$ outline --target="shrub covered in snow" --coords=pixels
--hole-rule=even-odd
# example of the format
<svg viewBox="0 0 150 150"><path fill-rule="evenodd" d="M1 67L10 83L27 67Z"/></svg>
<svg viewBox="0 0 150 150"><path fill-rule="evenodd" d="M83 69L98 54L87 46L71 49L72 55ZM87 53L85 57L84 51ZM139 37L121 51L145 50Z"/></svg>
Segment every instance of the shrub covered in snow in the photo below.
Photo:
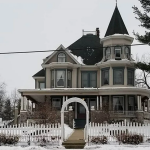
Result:
<svg viewBox="0 0 150 150"><path fill-rule="evenodd" d="M126 144L138 144L143 143L143 136L142 135L134 134L124 134L120 135L116 136L116 137L118 141L123 143Z"/></svg>
<svg viewBox="0 0 150 150"><path fill-rule="evenodd" d="M4 134L0 134L0 145L7 145L14 144L14 145L18 143L19 139L19 137L17 136L13 136L9 135L9 137L7 134L7 136Z"/></svg>
<svg viewBox="0 0 150 150"><path fill-rule="evenodd" d="M96 137L92 137L91 141L89 142L96 144L107 144L108 141L106 136L98 136Z"/></svg>

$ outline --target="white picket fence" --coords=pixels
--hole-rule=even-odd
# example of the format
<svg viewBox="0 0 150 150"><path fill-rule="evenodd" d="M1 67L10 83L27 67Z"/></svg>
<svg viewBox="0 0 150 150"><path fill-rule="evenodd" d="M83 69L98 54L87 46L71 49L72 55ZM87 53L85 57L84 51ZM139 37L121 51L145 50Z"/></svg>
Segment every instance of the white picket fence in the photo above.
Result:
<svg viewBox="0 0 150 150"><path fill-rule="evenodd" d="M13 136L18 136L19 138L19 142L28 142L30 139L30 142L36 142L42 140L43 138L47 141L59 141L61 136L61 127L59 123L57 124L46 124L48 125L40 124L26 124L12 125L8 125L0 127L0 135Z"/></svg>
<svg viewBox="0 0 150 150"><path fill-rule="evenodd" d="M86 133L86 126L84 131L84 135L85 137L87 133L88 135L89 141L93 138L91 137L105 136L110 138L108 139L114 140L114 137L116 137L116 135L120 135L125 133L128 134L128 133L133 134L138 134L143 135L145 142L149 137L150 139L150 123L144 124L132 122L133 123L129 122L124 121L124 122L112 124L105 124L93 123L89 123L88 131Z"/></svg>

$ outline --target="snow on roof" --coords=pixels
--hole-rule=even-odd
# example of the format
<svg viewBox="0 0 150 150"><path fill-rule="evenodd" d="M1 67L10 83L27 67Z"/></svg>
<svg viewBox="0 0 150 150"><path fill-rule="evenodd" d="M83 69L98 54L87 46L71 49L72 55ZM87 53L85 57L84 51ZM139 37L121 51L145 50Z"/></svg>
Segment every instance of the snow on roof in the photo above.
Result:
<svg viewBox="0 0 150 150"><path fill-rule="evenodd" d="M85 65L83 62L83 60L81 56L78 56L78 57L70 52L72 51L70 50L67 51L72 55L72 58L73 56L75 60L76 59L80 64Z"/></svg>

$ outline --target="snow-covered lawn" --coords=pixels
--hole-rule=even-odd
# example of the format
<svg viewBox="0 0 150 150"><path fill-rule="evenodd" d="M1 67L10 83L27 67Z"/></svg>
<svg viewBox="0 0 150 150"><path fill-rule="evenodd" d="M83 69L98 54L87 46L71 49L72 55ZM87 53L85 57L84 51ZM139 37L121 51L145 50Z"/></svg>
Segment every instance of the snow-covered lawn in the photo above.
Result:
<svg viewBox="0 0 150 150"><path fill-rule="evenodd" d="M93 146L85 147L85 149L90 150L148 150L150 149L150 145L139 145L135 146L131 145L101 145L99 146ZM62 147L57 147L53 148L47 147L46 148L37 146L24 147L24 148L19 146L17 147L1 146L0 145L0 150L46 150L50 149L57 150L55 149L64 150L64 148Z"/></svg>

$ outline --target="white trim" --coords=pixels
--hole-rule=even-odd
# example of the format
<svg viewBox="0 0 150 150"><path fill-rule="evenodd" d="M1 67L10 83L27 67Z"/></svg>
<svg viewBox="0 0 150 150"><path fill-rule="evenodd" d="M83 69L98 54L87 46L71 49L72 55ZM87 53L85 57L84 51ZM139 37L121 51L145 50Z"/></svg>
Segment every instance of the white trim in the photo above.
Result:
<svg viewBox="0 0 150 150"><path fill-rule="evenodd" d="M55 50L57 51L55 51L49 56L48 57L45 61L44 59L44 63L43 61L42 65L47 63L58 51L59 50L63 49L65 53L66 52L77 64L80 64L70 53L68 49L66 49L62 44Z"/></svg>
<svg viewBox="0 0 150 150"><path fill-rule="evenodd" d="M45 77L32 77L35 79L45 79Z"/></svg>
<svg viewBox="0 0 150 150"><path fill-rule="evenodd" d="M81 104L85 107L86 111L86 129L87 131L85 132L88 132L89 118L89 112L88 107L86 103L86 102L79 98L75 97L73 98L69 98L71 99L66 100L62 107L61 112L61 137L62 143L65 139L64 124L64 110L66 106L67 108L67 105L71 104L69 103L77 102ZM88 134L86 134L85 141L86 143L88 139Z"/></svg>

